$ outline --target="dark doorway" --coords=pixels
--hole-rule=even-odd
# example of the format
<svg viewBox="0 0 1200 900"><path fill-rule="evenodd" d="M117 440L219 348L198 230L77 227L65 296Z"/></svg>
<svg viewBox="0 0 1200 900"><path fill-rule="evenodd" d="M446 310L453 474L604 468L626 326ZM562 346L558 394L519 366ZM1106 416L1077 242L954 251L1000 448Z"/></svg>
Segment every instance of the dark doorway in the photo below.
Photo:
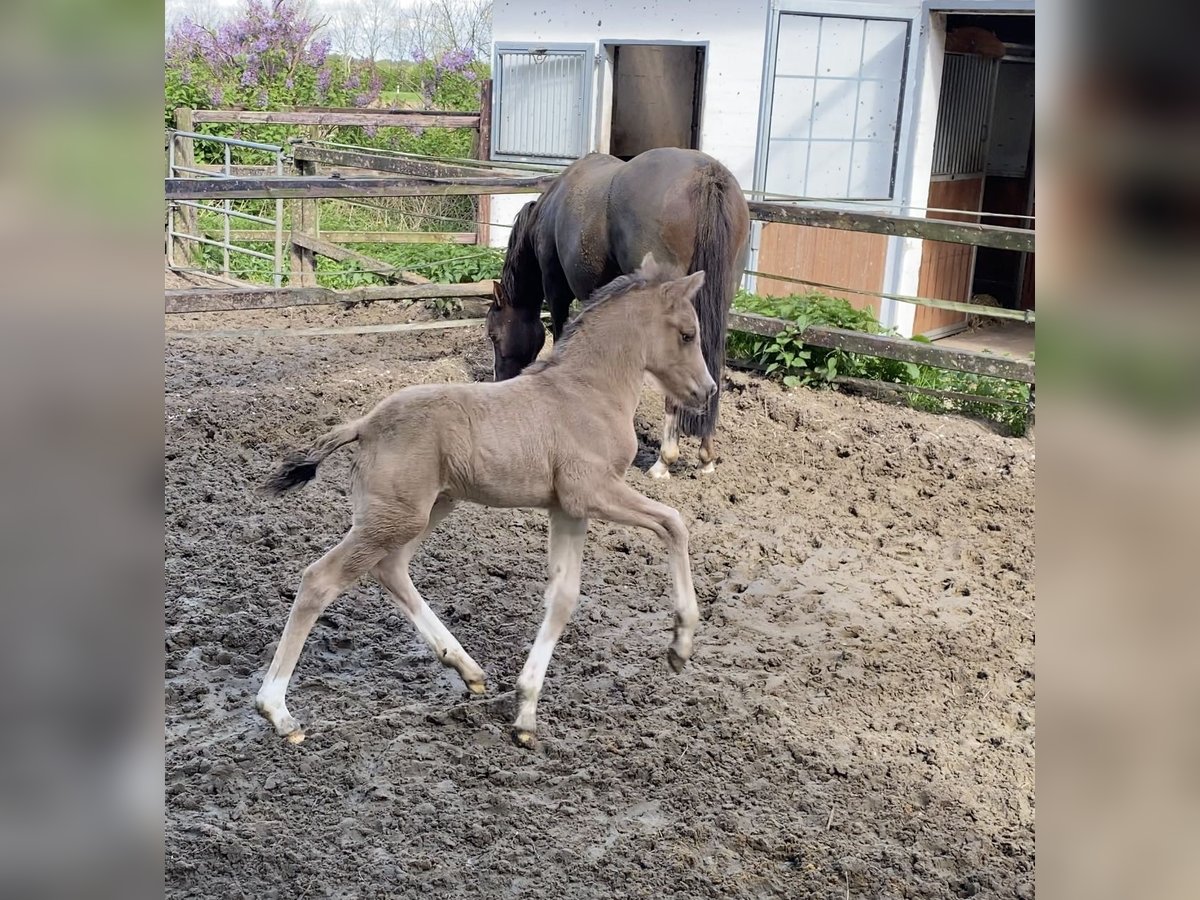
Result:
<svg viewBox="0 0 1200 900"><path fill-rule="evenodd" d="M987 122L984 179L980 209L990 215L981 219L988 224L1031 229L1034 205L1033 178L1034 148L1034 17L1030 15L949 15L946 22L948 52L953 45L966 52L985 54L997 61ZM1000 306L1012 308L1033 308L1032 259L1025 253L980 247L975 256L971 295L991 295Z"/></svg>
<svg viewBox="0 0 1200 900"><path fill-rule="evenodd" d="M612 155L627 160L647 150L662 147L699 149L700 124L704 62L704 47L684 45L620 44L610 46L613 69L613 98L610 149Z"/></svg>

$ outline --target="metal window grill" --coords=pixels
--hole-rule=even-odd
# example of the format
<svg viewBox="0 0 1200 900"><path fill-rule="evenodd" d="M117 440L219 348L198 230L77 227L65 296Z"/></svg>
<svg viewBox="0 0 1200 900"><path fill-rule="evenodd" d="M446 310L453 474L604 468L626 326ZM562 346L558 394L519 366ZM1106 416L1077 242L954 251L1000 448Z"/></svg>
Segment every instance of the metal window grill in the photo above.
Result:
<svg viewBox="0 0 1200 900"><path fill-rule="evenodd" d="M983 174L987 161L989 121L994 100L998 61L973 54L946 53L935 137L932 175L937 176L958 176Z"/></svg>
<svg viewBox="0 0 1200 900"><path fill-rule="evenodd" d="M593 78L593 46L576 44L540 47L497 45L496 52L492 156L496 159L561 162L568 163L586 154L590 135L591 86Z"/></svg>

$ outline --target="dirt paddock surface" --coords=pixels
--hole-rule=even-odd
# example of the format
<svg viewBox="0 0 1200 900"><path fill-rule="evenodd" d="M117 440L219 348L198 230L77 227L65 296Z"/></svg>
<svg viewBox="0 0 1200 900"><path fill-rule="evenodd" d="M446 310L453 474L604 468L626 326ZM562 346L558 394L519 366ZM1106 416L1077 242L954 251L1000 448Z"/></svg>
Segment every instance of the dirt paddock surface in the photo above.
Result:
<svg viewBox="0 0 1200 900"><path fill-rule="evenodd" d="M280 455L405 384L486 378L491 358L480 328L367 336L168 339L166 355L166 695L167 895L204 898L1018 897L1033 897L1034 659L1033 442L998 436L983 425L828 392L790 391L745 374L729 374L715 476L694 478L695 443L688 441L674 480L657 483L631 468L628 482L681 510L691 529L693 563L702 616L693 662L678 676L666 664L671 618L665 550L647 533L593 522L585 555L581 604L553 659L538 711L540 745L531 752L509 742L513 686L540 621L546 544L546 513L459 507L413 561L413 580L489 677L489 696L470 700L457 676L443 669L377 584L365 580L329 608L306 644L288 698L308 737L296 747L274 736L252 703L304 569L348 529L348 451L332 456L313 485L277 501L252 493ZM326 310L170 318L170 329L370 321L379 313ZM654 462L662 403L647 390L639 412L640 470Z"/></svg>

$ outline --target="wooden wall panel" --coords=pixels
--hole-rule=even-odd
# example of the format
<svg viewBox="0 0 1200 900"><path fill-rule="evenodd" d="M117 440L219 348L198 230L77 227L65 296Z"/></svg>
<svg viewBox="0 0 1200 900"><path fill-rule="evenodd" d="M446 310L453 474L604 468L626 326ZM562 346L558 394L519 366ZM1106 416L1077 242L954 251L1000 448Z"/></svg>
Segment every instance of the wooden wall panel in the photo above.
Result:
<svg viewBox="0 0 1200 900"><path fill-rule="evenodd" d="M964 302L970 299L975 247L968 245L924 240L917 294L923 297ZM927 203L930 208L957 209L976 211L980 208L982 189L982 178L932 181ZM918 335L951 329L966 322L966 315L959 312L917 306L913 334ZM929 212L927 218L943 218L953 221L979 221L977 216L938 212Z"/></svg>
<svg viewBox="0 0 1200 900"><path fill-rule="evenodd" d="M882 290L888 237L884 235L849 232L825 228L767 223L763 228L757 270L761 272L808 279L827 284L867 291ZM847 292L817 288L759 277L757 292L768 297L816 291L843 297L857 308L871 308L878 317L880 310L880 299Z"/></svg>

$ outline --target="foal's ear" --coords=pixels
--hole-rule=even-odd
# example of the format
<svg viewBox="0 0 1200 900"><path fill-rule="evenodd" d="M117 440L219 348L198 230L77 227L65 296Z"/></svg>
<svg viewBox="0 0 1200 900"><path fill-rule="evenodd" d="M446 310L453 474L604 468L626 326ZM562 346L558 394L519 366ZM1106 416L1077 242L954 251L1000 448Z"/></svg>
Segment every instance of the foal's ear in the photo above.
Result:
<svg viewBox="0 0 1200 900"><path fill-rule="evenodd" d="M500 307L504 306L499 281L493 279L492 296L493 302Z"/></svg>
<svg viewBox="0 0 1200 900"><path fill-rule="evenodd" d="M665 286L668 293L691 302L701 289L705 281L706 276L705 271L701 270L688 276L674 280Z"/></svg>

